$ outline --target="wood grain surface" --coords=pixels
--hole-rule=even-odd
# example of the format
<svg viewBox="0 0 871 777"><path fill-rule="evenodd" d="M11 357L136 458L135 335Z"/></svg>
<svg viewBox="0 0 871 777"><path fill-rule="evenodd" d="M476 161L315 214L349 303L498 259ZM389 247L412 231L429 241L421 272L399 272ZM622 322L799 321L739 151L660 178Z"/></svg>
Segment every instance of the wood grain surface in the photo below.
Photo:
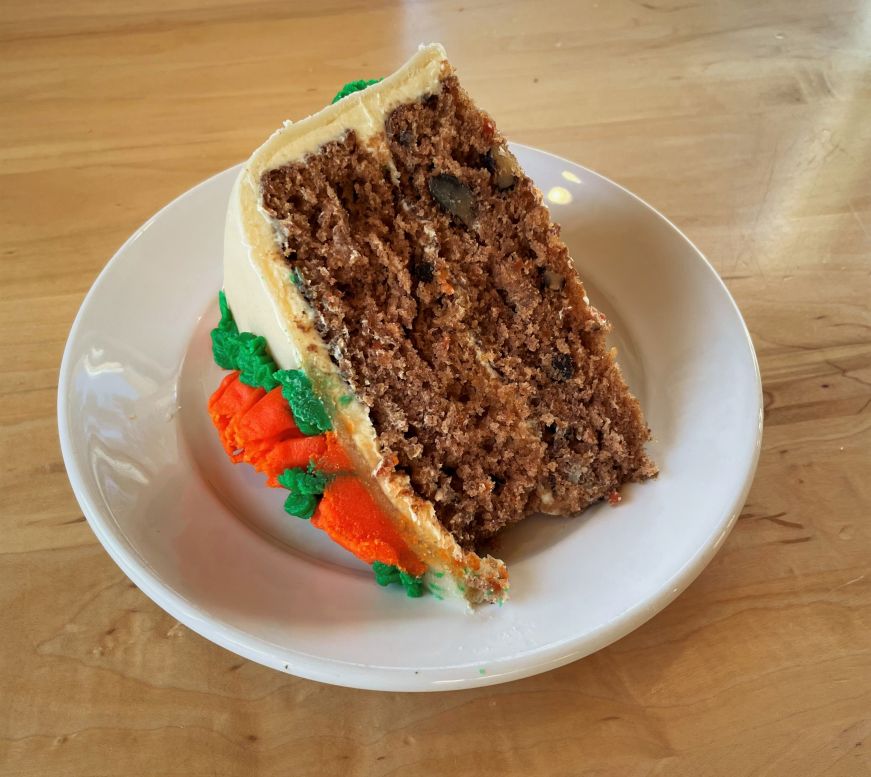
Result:
<svg viewBox="0 0 871 777"><path fill-rule="evenodd" d="M0 447L0 774L5 775L583 775L820 775L846 777L871 774L871 103L871 3L854 0L514 2L236 2L232 0L5 2L0 5ZM676 602L636 632L587 659L535 678L479 690L427 695L381 694L332 687L286 676L238 658L183 628L132 586L100 547L75 502L59 452L55 415L58 367L70 323L98 271L127 236L159 207L197 182L243 159L284 117L299 117L320 108L343 81L390 72L423 40L443 41L468 88L511 138L570 157L628 186L671 217L707 253L741 306L758 351L765 389L766 427L758 476L737 527L710 566Z"/></svg>

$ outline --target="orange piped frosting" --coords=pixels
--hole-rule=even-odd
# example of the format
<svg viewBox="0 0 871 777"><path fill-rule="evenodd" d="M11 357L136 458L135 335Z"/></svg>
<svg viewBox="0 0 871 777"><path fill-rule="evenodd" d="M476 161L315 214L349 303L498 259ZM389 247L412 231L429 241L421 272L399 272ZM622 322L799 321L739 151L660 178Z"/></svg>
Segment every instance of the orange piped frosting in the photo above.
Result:
<svg viewBox="0 0 871 777"><path fill-rule="evenodd" d="M335 541L369 564L379 562L397 567L415 576L423 574L427 567L413 555L361 481L352 475L339 475L327 485L323 497L311 519L312 524L322 529Z"/></svg>
<svg viewBox="0 0 871 777"><path fill-rule="evenodd" d="M271 487L281 487L278 476L293 468L314 470L329 477L323 495L311 519L313 525L325 531L333 540L368 564L379 563L394 566L412 576L422 575L427 567L412 551L362 481L354 474L352 461L333 432L307 436L300 431L289 405L278 387L269 391L249 386L241 381L239 370L227 375L208 401L208 411L226 452L234 462L246 462L265 474Z"/></svg>
<svg viewBox="0 0 871 777"><path fill-rule="evenodd" d="M218 388L211 397L208 404L209 413L215 426L219 433L224 449L234 462L242 461L242 457L239 451L239 446L235 444L235 433L229 428L237 418L241 418L256 402L266 394L263 389L249 386L238 380L239 372L235 371L226 376Z"/></svg>

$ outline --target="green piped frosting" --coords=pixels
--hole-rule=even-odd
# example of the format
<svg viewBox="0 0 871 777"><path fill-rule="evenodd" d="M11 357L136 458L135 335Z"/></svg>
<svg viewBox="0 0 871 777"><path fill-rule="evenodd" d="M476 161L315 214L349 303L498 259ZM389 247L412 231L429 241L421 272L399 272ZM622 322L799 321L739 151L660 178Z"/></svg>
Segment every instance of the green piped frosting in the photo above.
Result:
<svg viewBox="0 0 871 777"><path fill-rule="evenodd" d="M418 598L422 596L424 592L423 577L415 577L401 570L395 566L376 561L372 564L376 582L383 587L395 583L401 584L405 590L407 596L411 598Z"/></svg>
<svg viewBox="0 0 871 777"><path fill-rule="evenodd" d="M277 370L277 366L269 354L265 338L246 332L240 333L227 304L225 295L223 291L218 293L221 318L217 326L211 331L212 349L215 362L224 369L240 371L240 381L247 385L262 388L269 391L279 385L273 374Z"/></svg>
<svg viewBox="0 0 871 777"><path fill-rule="evenodd" d="M379 82L382 79L378 78L379 79L360 79L345 84L332 100L330 104L338 102L341 99L355 92L364 90L366 88Z"/></svg>
<svg viewBox="0 0 871 777"><path fill-rule="evenodd" d="M332 426L324 405L314 392L311 382L302 370L280 370L269 354L265 338L246 332L239 331L226 300L225 294L222 290L219 294L221 318L217 326L211 331L212 349L215 362L224 369L240 371L240 381L250 386L259 387L269 391L281 385L283 395L290 405L298 428L305 435L317 435L331 430Z"/></svg>
<svg viewBox="0 0 871 777"><path fill-rule="evenodd" d="M272 376L282 387L282 395L290 404L297 426L304 435L317 435L331 430L332 426L324 405L314 392L310 380L302 370L278 370Z"/></svg>
<svg viewBox="0 0 871 777"><path fill-rule="evenodd" d="M303 519L310 519L314 512L329 480L328 476L316 470L310 465L307 471L300 468L290 468L277 477L278 483L290 491L283 508L291 515Z"/></svg>

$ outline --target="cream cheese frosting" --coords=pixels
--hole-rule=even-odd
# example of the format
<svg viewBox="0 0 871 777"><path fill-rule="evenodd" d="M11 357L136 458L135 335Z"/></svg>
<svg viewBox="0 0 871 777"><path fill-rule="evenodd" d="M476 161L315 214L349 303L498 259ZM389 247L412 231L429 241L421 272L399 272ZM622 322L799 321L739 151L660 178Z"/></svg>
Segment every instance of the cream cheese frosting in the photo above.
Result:
<svg viewBox="0 0 871 777"><path fill-rule="evenodd" d="M287 122L264 143L243 166L231 192L226 219L224 254L224 291L239 328L265 337L274 361L283 369L305 369L331 414L338 434L351 444L362 467L371 474L371 482L387 497L410 544L429 567L428 582L438 590L475 602L505 599L507 574L501 561L464 552L437 520L432 504L414 495L407 478L384 466L367 408L356 399L340 375L315 327L315 314L294 285L280 250L281 240L270 215L262 208L260 186L264 172L301 160L352 130L377 153L383 135L385 119L395 107L440 91L442 78L450 69L443 47L433 44L421 48L403 67L374 86L350 95L323 110L296 123ZM445 581L454 580L456 590L450 590Z"/></svg>

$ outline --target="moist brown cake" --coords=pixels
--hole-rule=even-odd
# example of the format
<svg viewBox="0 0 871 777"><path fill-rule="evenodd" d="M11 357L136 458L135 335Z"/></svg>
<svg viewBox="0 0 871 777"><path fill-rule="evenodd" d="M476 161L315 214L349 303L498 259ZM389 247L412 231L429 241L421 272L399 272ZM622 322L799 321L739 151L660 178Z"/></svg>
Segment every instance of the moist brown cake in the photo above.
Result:
<svg viewBox="0 0 871 777"><path fill-rule="evenodd" d="M344 379L369 411L384 469L407 475L416 495L433 503L438 521L468 550L531 513L573 514L616 491L622 484L656 474L643 449L651 434L606 345L607 322L588 302L567 250L534 184L521 170L491 118L475 106L445 62L440 92L394 107L384 121L385 144L362 142L353 128L299 160L264 171L260 179L262 207L274 221L283 259L298 289L313 310L316 328Z"/></svg>

